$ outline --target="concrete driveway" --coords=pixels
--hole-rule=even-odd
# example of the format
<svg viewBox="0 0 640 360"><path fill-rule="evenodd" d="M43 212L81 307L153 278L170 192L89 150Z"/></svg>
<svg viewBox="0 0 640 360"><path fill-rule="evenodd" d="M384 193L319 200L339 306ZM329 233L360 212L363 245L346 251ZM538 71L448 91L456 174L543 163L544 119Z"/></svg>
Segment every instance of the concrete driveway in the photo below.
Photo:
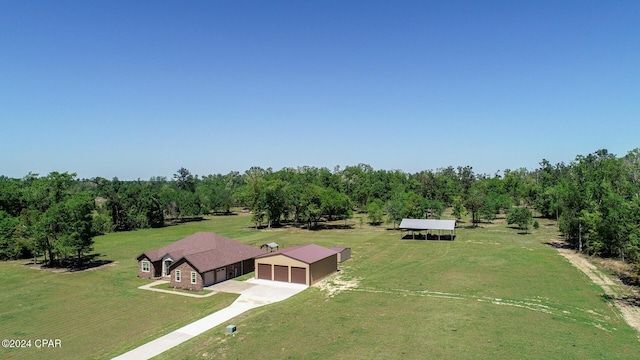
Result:
<svg viewBox="0 0 640 360"><path fill-rule="evenodd" d="M240 295L231 305L192 323L139 347L114 358L119 360L132 359L130 360L149 359L173 347L231 319L251 309L268 304L284 300L306 289L307 285L294 284L256 279L250 279L244 282L229 280L213 285L207 288L220 292L236 293ZM208 299L214 300L215 296Z"/></svg>

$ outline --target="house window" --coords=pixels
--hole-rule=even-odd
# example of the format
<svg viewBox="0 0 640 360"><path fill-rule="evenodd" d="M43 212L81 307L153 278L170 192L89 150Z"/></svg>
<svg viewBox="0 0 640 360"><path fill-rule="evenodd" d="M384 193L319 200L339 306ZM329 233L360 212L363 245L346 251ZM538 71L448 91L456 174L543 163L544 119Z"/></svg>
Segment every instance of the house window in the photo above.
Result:
<svg viewBox="0 0 640 360"><path fill-rule="evenodd" d="M176 270L175 273L175 281L177 282L181 282L181 270Z"/></svg>
<svg viewBox="0 0 640 360"><path fill-rule="evenodd" d="M191 284L196 284L197 282L197 273L195 272L191 272Z"/></svg>
<svg viewBox="0 0 640 360"><path fill-rule="evenodd" d="M150 272L150 262L148 261L143 261L141 262L142 272Z"/></svg>

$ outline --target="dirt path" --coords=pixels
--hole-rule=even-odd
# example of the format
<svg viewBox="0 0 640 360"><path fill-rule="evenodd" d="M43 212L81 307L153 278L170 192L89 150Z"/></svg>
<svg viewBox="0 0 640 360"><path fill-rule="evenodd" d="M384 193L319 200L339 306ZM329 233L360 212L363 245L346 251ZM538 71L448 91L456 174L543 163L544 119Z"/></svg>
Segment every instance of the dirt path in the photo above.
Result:
<svg viewBox="0 0 640 360"><path fill-rule="evenodd" d="M626 322L640 333L640 307L629 304L625 298L633 291L618 281L614 281L607 275L603 273L581 255L570 249L562 248L557 248L560 254L568 260L573 265L587 275L594 283L602 288L606 295L610 296L614 301L615 306L620 310ZM640 334L638 338L640 341Z"/></svg>

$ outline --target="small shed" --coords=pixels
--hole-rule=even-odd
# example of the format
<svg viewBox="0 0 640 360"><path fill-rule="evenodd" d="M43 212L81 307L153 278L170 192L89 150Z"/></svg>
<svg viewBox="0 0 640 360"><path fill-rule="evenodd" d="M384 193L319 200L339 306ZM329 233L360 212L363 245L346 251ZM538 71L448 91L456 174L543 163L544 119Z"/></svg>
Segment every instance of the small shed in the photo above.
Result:
<svg viewBox="0 0 640 360"><path fill-rule="evenodd" d="M399 227L401 231L401 238L405 238L403 231L411 232L411 239L416 239L416 230L418 233L418 239L433 240L455 240L455 234L456 220L446 220L424 219L403 219ZM420 234L424 231L425 235Z"/></svg>
<svg viewBox="0 0 640 360"><path fill-rule="evenodd" d="M258 279L304 284L309 286L338 271L338 252L315 244L307 244L283 249L258 256L255 259L255 277Z"/></svg>
<svg viewBox="0 0 640 360"><path fill-rule="evenodd" d="M260 248L269 252L277 251L279 248L279 244L278 244L274 242L268 242L270 243L266 243L260 246Z"/></svg>
<svg viewBox="0 0 640 360"><path fill-rule="evenodd" d="M329 249L336 251L338 254L338 263L341 263L351 258L351 248L339 247L332 247Z"/></svg>

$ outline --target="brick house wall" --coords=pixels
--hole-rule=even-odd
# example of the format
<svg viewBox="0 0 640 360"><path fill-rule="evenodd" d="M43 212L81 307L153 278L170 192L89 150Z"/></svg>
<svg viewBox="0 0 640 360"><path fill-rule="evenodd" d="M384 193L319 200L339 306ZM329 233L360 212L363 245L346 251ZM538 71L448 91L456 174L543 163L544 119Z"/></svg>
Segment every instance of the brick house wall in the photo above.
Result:
<svg viewBox="0 0 640 360"><path fill-rule="evenodd" d="M142 278L151 279L154 277L155 272L154 263L149 260L149 258L145 257L138 261L138 277ZM149 272L145 272L141 269L143 269L143 262L148 262L149 264Z"/></svg>
<svg viewBox="0 0 640 360"><path fill-rule="evenodd" d="M171 270L170 275L170 282L173 287L195 291L199 291L203 289L203 279L202 274L198 273L185 259L179 260L177 265ZM196 272L196 284L191 284L191 272ZM176 281L176 270L180 270L181 274L181 281L179 282Z"/></svg>

